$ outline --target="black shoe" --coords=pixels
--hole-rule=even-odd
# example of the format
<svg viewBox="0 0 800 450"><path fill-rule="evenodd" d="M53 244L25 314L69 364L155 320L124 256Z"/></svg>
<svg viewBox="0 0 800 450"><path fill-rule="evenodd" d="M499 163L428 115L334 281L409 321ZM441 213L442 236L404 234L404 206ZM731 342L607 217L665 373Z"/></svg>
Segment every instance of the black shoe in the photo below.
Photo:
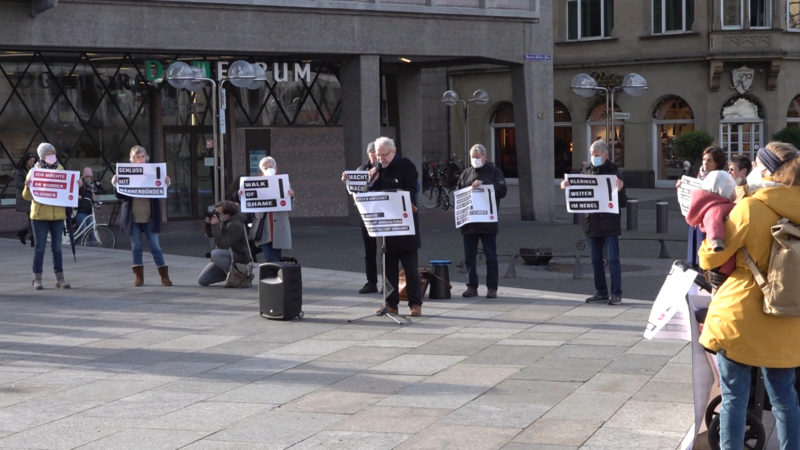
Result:
<svg viewBox="0 0 800 450"><path fill-rule="evenodd" d="M609 304L607 305L617 305L621 304L621 297L616 295L612 295L609 299L607 303Z"/></svg>
<svg viewBox="0 0 800 450"><path fill-rule="evenodd" d="M17 235L20 241L24 246L27 242L26 243L27 230L21 230L21 231L17 233Z"/></svg>
<svg viewBox="0 0 800 450"><path fill-rule="evenodd" d="M585 302L588 303L608 303L610 298L606 295L601 295L595 294L594 296L587 298L586 298Z"/></svg>
<svg viewBox="0 0 800 450"><path fill-rule="evenodd" d="M358 293L361 294L377 293L378 289L375 283L369 282L368 282L360 289L359 289Z"/></svg>

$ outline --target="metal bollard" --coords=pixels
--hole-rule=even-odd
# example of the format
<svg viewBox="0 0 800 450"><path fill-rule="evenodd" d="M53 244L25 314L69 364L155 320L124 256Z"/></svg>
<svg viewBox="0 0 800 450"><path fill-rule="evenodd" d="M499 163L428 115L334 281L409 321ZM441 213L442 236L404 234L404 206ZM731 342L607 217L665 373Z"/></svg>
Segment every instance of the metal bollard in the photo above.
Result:
<svg viewBox="0 0 800 450"><path fill-rule="evenodd" d="M668 233L668 201L656 201L657 223L657 233Z"/></svg>
<svg viewBox="0 0 800 450"><path fill-rule="evenodd" d="M638 206L639 200L635 198L629 198L626 205L627 211L627 216L626 225L628 231L634 231L638 229Z"/></svg>

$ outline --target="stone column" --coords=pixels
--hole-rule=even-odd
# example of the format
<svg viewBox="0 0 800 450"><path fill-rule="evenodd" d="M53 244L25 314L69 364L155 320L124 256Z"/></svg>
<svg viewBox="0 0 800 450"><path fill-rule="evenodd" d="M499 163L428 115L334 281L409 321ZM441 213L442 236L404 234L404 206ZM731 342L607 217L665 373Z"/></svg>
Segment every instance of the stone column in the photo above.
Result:
<svg viewBox="0 0 800 450"><path fill-rule="evenodd" d="M398 108L399 112L398 146L403 156L412 160L419 171L422 158L422 105L421 70L416 67L409 67L403 66L397 73Z"/></svg>
<svg viewBox="0 0 800 450"><path fill-rule="evenodd" d="M380 135L380 58L376 55L360 55L347 59L340 67L340 74L342 106L342 117L345 154L345 168L351 170L356 168L366 160L366 145ZM349 201L348 214L356 224L359 219L356 208Z"/></svg>

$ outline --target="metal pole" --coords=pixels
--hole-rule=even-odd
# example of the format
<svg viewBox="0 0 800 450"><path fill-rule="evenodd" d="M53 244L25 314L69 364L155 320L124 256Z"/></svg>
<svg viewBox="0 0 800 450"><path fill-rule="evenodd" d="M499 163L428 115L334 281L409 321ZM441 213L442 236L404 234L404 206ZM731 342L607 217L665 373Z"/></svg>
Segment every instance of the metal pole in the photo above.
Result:
<svg viewBox="0 0 800 450"><path fill-rule="evenodd" d="M220 121L219 134L220 143L219 141L220 173L221 193L220 200L226 200L228 193L224 191L228 188L225 182L225 135L226 133L221 126L222 122L225 122L225 129L227 129L226 106L226 96L224 92L224 84L227 79L222 79L219 84L219 115L218 120Z"/></svg>
<svg viewBox="0 0 800 450"><path fill-rule="evenodd" d="M613 87L609 89L610 91L610 112L611 114L610 119L611 129L610 148L609 157L611 161L616 163L614 156L615 136L615 131L614 112L615 108L614 104L614 100L616 89Z"/></svg>
<svg viewBox="0 0 800 450"><path fill-rule="evenodd" d="M219 149L218 138L218 123L217 110L218 106L217 101L217 86L215 80L208 78L198 78L198 80L206 81L210 83L212 88L212 120L213 132L212 130L213 146L214 172L214 202L216 203L222 200L223 196L220 195L220 174L218 168Z"/></svg>
<svg viewBox="0 0 800 450"><path fill-rule="evenodd" d="M463 104L464 114L464 142L465 156L464 163L466 168L470 159L469 150L469 126L468 122L469 116L468 110L469 102L462 100Z"/></svg>

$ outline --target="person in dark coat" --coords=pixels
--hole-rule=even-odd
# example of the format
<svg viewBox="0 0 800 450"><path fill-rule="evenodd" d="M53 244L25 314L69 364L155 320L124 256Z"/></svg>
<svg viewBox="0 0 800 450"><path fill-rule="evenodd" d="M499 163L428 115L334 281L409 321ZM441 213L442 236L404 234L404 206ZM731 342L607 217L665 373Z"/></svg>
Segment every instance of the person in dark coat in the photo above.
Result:
<svg viewBox="0 0 800 450"><path fill-rule="evenodd" d="M123 235L128 234L131 240L133 264L132 269L135 277L134 282L135 287L144 285L143 264L143 244L141 235L144 233L159 274L163 286L172 286L168 270L159 241L159 235L162 218L161 201L157 198L135 198L117 192L116 196L123 202L120 215L120 230ZM149 156L143 146L135 145L130 149L129 162L141 164L149 162ZM116 186L118 176L114 175L111 182ZM166 184L170 185L170 178L165 177Z"/></svg>
<svg viewBox="0 0 800 450"><path fill-rule="evenodd" d="M213 214L206 217L204 225L204 234L214 240L214 248L211 252L211 261L204 268L198 277L198 285L207 286L218 282L225 281L233 263L246 264L253 262L249 248L246 228L240 219L238 204L229 200L225 200L215 204L215 209Z"/></svg>
<svg viewBox="0 0 800 450"><path fill-rule="evenodd" d="M396 146L392 139L385 137L380 137L375 142L378 165L370 170L370 184L369 191L394 190L401 190L409 192L412 204L415 235L385 237L385 243L386 251L384 261L385 269L384 289L386 304L375 313L381 314L386 313L397 314L399 301L399 266L401 262L405 273L409 307L411 311L411 316L421 316L421 304L420 279L418 269L418 250L421 246L419 222L416 203L416 196L419 176L415 165L407 158L396 155Z"/></svg>
<svg viewBox="0 0 800 450"><path fill-rule="evenodd" d="M586 303L606 303L610 305L620 304L622 295L621 278L621 267L619 255L619 237L621 233L620 215L609 213L593 213L585 215L584 232L590 245L590 251L594 277L595 295L586 299ZM617 166L609 160L608 146L604 140L597 140L590 146L591 160L591 165L585 168L581 173L595 175L617 175L617 190L621 190L623 186ZM605 249L610 273L611 287L610 296L606 281L603 254ZM561 189L565 189L569 184L568 180L562 180Z"/></svg>
<svg viewBox="0 0 800 450"><path fill-rule="evenodd" d="M358 290L359 294L366 294L378 292L377 283L377 239L370 236L363 221L360 221L361 234L364 245L364 250L365 272L367 281L361 289ZM368 161L357 168L358 171L368 171L375 167L377 161L377 157L374 140L368 144L367 151ZM346 173L342 172L342 182L347 182Z"/></svg>
<svg viewBox="0 0 800 450"><path fill-rule="evenodd" d="M27 236L31 235L30 246L34 246L33 232L32 231L30 217L31 202L24 199L22 194L25 186L25 180L30 169L35 165L38 160L37 155L33 153L25 153L19 161L14 172L14 177L16 189L16 210L19 212L24 212L26 216L26 224L24 228L20 229L17 235L21 243L25 246Z"/></svg>
<svg viewBox="0 0 800 450"><path fill-rule="evenodd" d="M467 223L460 228L463 240L465 262L464 266L467 274L467 289L462 293L462 297L473 297L478 295L477 289L479 284L476 266L478 244L480 240L486 258L487 272L486 282L487 288L486 298L496 298L499 280L499 274L496 239L498 231L498 222L493 222ZM474 144L470 150L471 166L465 169L460 176L456 187L460 189L470 186L477 189L483 186L493 186L498 209L500 200L507 194L507 186L502 171L493 164L487 161L487 150L482 144Z"/></svg>

